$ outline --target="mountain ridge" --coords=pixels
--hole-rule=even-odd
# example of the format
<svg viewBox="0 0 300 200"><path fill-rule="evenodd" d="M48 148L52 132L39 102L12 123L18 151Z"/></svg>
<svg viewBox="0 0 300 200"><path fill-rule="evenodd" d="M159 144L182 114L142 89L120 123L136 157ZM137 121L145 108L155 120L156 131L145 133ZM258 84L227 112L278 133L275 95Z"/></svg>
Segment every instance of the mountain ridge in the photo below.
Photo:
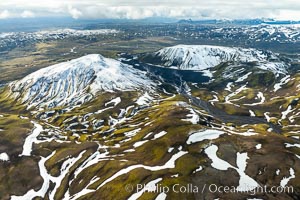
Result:
<svg viewBox="0 0 300 200"><path fill-rule="evenodd" d="M213 45L175 45L177 46L167 47L159 50L153 53L148 54L141 58L143 60L148 63L149 60L154 60L156 64L166 67L188 70L204 70L212 68L222 63L227 62L254 63L256 68L257 67L261 69L271 71L275 74L287 74L287 64L283 63L277 55L269 51L265 51L253 49L248 49L237 47L211 46Z"/></svg>

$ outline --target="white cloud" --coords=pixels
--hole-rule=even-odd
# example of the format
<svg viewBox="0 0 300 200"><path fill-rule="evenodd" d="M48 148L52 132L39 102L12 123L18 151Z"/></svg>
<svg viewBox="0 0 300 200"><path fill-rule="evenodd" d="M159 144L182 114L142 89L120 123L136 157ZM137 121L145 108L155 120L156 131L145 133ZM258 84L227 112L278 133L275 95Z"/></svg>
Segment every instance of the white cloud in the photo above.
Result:
<svg viewBox="0 0 300 200"><path fill-rule="evenodd" d="M208 1L204 0L126 0L41 0L10 0L8 1L0 1L0 8L9 11L9 17L14 16L23 17L18 13L22 13L25 10L30 10L36 17L43 16L70 16L76 19L81 18L121 18L136 19L150 17L173 17L178 18L207 19L234 19L257 18L270 18L287 19L300 20L299 12L300 8L300 0L283 0L279 1L269 0L251 0L251 3L247 0L212 0ZM3 10L1 14L2 16L4 11Z"/></svg>
<svg viewBox="0 0 300 200"><path fill-rule="evenodd" d="M278 15L277 16L278 19L285 20L300 20L300 11L298 10L280 10Z"/></svg>
<svg viewBox="0 0 300 200"><path fill-rule="evenodd" d="M35 14L33 12L26 10L22 12L21 15L22 18L31 18L35 17Z"/></svg>
<svg viewBox="0 0 300 200"><path fill-rule="evenodd" d="M5 19L9 17L10 15L9 11L7 10L3 10L5 11L1 11L0 14L0 19Z"/></svg>
<svg viewBox="0 0 300 200"><path fill-rule="evenodd" d="M69 14L73 17L71 18L77 19L82 16L82 12L77 9L72 7L72 6L69 5L68 8L68 10Z"/></svg>

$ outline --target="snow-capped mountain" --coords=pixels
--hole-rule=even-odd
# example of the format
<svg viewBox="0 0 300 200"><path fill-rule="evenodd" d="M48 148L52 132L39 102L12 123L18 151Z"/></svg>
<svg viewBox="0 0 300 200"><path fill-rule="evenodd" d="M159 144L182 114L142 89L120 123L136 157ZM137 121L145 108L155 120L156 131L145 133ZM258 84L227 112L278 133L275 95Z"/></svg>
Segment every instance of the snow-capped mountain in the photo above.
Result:
<svg viewBox="0 0 300 200"><path fill-rule="evenodd" d="M234 47L211 46L209 45L178 45L176 46L164 48L152 54L154 58L159 60L163 66L181 69L190 70L202 70L214 67L224 62L255 62L258 68L273 71L277 73L285 73L286 67L284 63L279 60L278 56L268 51L262 51L254 49L249 49Z"/></svg>
<svg viewBox="0 0 300 200"><path fill-rule="evenodd" d="M4 47L8 47L12 45L17 45L17 46L21 44L39 41L52 40L60 40L65 38L78 37L94 36L98 35L102 35L115 34L120 32L114 29L106 29L86 30L64 29L58 29L56 30L41 31L33 32L0 32L0 48Z"/></svg>
<svg viewBox="0 0 300 200"><path fill-rule="evenodd" d="M238 39L238 37L245 38L243 37L247 38L252 41L261 42L261 41L266 42L274 42L274 41L282 43L284 42L293 43L299 42L300 38L300 28L299 24L287 25L271 25L261 24L263 25L248 26L244 26L228 27L212 29L211 31L217 35L220 35L226 38Z"/></svg>
<svg viewBox="0 0 300 200"><path fill-rule="evenodd" d="M154 84L144 73L127 65L123 64L118 61L104 57L98 54L91 54L77 59L47 67L37 71L23 78L22 80L13 82L10 85L11 92L14 98L22 98L23 103L27 103L29 107L35 106L42 107L53 107L65 105L74 105L83 103L90 100L95 95L99 92L111 92L119 90L123 91L126 90L130 91L142 88L151 88Z"/></svg>

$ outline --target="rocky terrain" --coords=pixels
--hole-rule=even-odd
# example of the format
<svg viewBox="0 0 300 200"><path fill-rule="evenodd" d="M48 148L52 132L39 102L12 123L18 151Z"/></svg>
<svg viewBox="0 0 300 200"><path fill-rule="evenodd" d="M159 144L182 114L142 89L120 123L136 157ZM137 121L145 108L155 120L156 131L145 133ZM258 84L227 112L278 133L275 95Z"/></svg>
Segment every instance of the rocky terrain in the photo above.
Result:
<svg viewBox="0 0 300 200"><path fill-rule="evenodd" d="M0 199L178 199L299 199L300 195L300 149L299 135L300 114L299 93L300 87L299 62L293 56L250 48L214 46L210 45L178 45L151 52L134 54L120 54L117 60L94 54L88 55L41 69L32 73L1 88L0 101L0 183ZM201 188L198 192L153 191L136 191L136 184L144 184L149 187L158 185L170 188L177 184L184 186L191 185ZM265 186L269 188L273 186L293 186L293 192L252 192L257 188ZM234 187L238 191L226 193L209 191L208 184Z"/></svg>

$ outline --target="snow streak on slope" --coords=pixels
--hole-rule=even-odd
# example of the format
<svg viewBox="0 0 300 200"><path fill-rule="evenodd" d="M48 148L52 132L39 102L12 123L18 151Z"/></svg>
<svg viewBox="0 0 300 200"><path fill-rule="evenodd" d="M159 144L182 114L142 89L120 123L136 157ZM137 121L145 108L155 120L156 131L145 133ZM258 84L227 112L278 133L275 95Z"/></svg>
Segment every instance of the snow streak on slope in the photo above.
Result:
<svg viewBox="0 0 300 200"><path fill-rule="evenodd" d="M146 184L143 189L138 191L138 192L133 194L133 195L128 198L128 200L135 200L139 199L142 195L143 193L148 192L155 192L157 187L157 182L158 184L161 180L162 182L162 178L158 178L158 179L153 180Z"/></svg>
<svg viewBox="0 0 300 200"><path fill-rule="evenodd" d="M147 166L140 164L130 166L119 171L112 176L107 179L103 182L102 183L97 189L101 188L102 187L106 184L110 182L116 178L133 170L139 168L143 168L147 170L154 171L159 171L159 170L175 168L175 161L184 155L188 153L189 152L183 151L179 151L179 152L175 154L171 157L169 161L167 161L164 165L160 166Z"/></svg>
<svg viewBox="0 0 300 200"><path fill-rule="evenodd" d="M79 154L78 157L75 157L69 158L63 162L63 163L60 170L60 175L58 176L53 176L48 173L45 164L51 157L55 155L56 151L52 152L52 154L45 158L41 156L41 161L40 159L39 164L40 172L41 176L44 180L42 187L39 191L36 191L32 189L28 191L25 195L21 196L13 196L12 195L11 200L29 200L37 198L35 197L40 197L44 198L46 194L49 189L51 183L55 184L54 185L54 189L50 192L49 198L50 200L54 200L59 187L60 187L63 180L67 175L75 163L81 159L86 150L85 150Z"/></svg>
<svg viewBox="0 0 300 200"><path fill-rule="evenodd" d="M44 198L49 188L50 183L50 179L46 168L45 165L46 161L48 161L55 153L55 151L47 157L46 158L42 157L41 156L41 160L39 162L40 174L44 181L42 187L41 186L40 190L36 191L32 189L28 191L25 195L21 196L13 196L12 195L11 200L30 200L35 198L36 197L40 197Z"/></svg>
<svg viewBox="0 0 300 200"><path fill-rule="evenodd" d="M222 131L217 130L213 130L207 129L209 130L198 131L190 135L186 143L189 145L194 143L203 141L204 140L213 140L219 138L220 134L221 135L225 133Z"/></svg>
<svg viewBox="0 0 300 200"><path fill-rule="evenodd" d="M218 146L214 145L212 145L205 149L205 152L212 161L211 166L218 170L222 170L224 171L229 169L230 168L235 169L239 175L240 176L239 185L237 188L237 191L250 191L254 189L260 185L255 181L255 180L248 176L245 172L247 164L247 159L249 159L248 154L246 153L241 153L237 152L236 162L237 166L238 167L235 167L230 164L226 161L219 158L217 154L218 148Z"/></svg>
<svg viewBox="0 0 300 200"><path fill-rule="evenodd" d="M19 156L30 156L32 151L33 145L37 140L38 135L43 131L43 127L40 125L34 122L31 123L33 123L35 128L34 129L30 135L25 139L25 142L23 146L23 151L21 155Z"/></svg>
<svg viewBox="0 0 300 200"><path fill-rule="evenodd" d="M264 70L268 70L279 73L284 73L286 72L284 63L278 62L269 62L270 59L274 60L278 60L278 57L274 54L270 52L257 50L253 49L248 49L233 47L212 46L208 45L178 45L176 46L164 48L155 53L155 56L159 57L163 62L164 65L170 67L175 67L180 69L195 70L202 70L214 67L218 65L223 62L233 61L242 62L257 62L257 67Z"/></svg>
<svg viewBox="0 0 300 200"><path fill-rule="evenodd" d="M21 80L11 83L10 87L14 97L16 98L21 97L24 103L28 104L29 108L33 106L44 107L42 106L53 107L69 105L75 105L83 103L90 100L98 92L112 92L118 90L134 90L142 88L150 88L155 84L149 80L143 72L135 69L130 66L122 64L118 61L101 56L97 54L91 54L71 61L58 64L39 70L27 76Z"/></svg>

